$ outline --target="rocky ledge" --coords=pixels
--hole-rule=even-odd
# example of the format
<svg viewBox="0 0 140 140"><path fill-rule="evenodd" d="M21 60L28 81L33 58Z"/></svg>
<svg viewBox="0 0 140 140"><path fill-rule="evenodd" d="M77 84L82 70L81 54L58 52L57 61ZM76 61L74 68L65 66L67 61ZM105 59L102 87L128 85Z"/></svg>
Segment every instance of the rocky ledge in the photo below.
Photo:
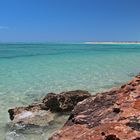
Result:
<svg viewBox="0 0 140 140"><path fill-rule="evenodd" d="M136 76L136 77L126 84L117 89L111 90L107 92L96 94L96 96L92 96L78 103L75 107L70 116L68 120L63 127L63 128L53 135L49 140L140 140L140 74Z"/></svg>
<svg viewBox="0 0 140 140"><path fill-rule="evenodd" d="M30 105L23 107L16 107L8 110L10 118L12 122L12 124L16 124L23 125L28 127L32 126L33 127L41 127L46 126L46 125L54 120L58 112L59 113L63 114L64 113L69 113L73 110L77 103L91 96L91 95L89 92L80 90L76 90L76 91L63 92L59 94L52 93L48 93L43 99L40 103L34 103Z"/></svg>

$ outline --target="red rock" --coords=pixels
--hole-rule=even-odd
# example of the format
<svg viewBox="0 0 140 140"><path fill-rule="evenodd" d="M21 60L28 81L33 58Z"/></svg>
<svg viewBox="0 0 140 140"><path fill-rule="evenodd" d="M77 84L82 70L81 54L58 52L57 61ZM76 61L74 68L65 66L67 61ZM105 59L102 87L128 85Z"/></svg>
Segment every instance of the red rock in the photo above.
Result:
<svg viewBox="0 0 140 140"><path fill-rule="evenodd" d="M90 97L77 104L71 114L68 120L65 124L63 128L53 135L49 140L140 140L140 74L136 76L136 77L126 84L117 89L102 93L98 93L95 97Z"/></svg>
<svg viewBox="0 0 140 140"><path fill-rule="evenodd" d="M139 99L134 102L134 106L132 106L136 109L140 109L140 99Z"/></svg>

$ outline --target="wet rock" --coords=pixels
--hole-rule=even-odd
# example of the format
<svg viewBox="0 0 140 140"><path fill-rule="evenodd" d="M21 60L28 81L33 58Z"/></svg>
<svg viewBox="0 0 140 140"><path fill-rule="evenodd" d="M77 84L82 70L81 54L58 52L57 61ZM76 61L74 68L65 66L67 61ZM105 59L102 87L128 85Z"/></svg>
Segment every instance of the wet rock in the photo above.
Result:
<svg viewBox="0 0 140 140"><path fill-rule="evenodd" d="M41 103L34 103L28 106L24 107L17 107L8 110L10 118L11 119L13 123L18 124L30 126L34 125L35 126L44 126L53 121L57 115L57 113L59 113L68 112L72 110L77 103L91 96L87 91L76 90L76 91L63 92L59 94L51 93L47 94L47 96L42 99Z"/></svg>
<svg viewBox="0 0 140 140"><path fill-rule="evenodd" d="M29 125L42 126L46 125L50 122L54 120L55 114L49 111L50 110L45 111L47 110L43 110L40 108L36 108L36 110L32 109L36 107L34 105L34 107L29 109L29 107L21 107L13 109L11 109L9 110L10 118L12 118L12 122L15 123L17 123L23 125Z"/></svg>
<svg viewBox="0 0 140 140"><path fill-rule="evenodd" d="M136 77L126 84L117 89L111 90L107 92L101 93L96 94L96 96L93 96L86 99L76 105L69 118L65 124L63 128L53 135L49 140L75 140L73 139L80 140L114 140L138 140L140 137L140 74L136 76Z"/></svg>
<svg viewBox="0 0 140 140"><path fill-rule="evenodd" d="M13 119L18 118L17 116L19 115L19 118L23 118L21 117L25 118L31 116L33 112L37 112L37 111L42 109L43 104L39 103L35 103L33 104L32 104L26 107L16 107L8 110L9 115L11 120L15 120ZM23 113L23 117L22 115Z"/></svg>
<svg viewBox="0 0 140 140"><path fill-rule="evenodd" d="M63 92L59 94L51 93L48 94L43 100L43 102L47 108L54 112L67 112L72 111L72 110L78 102L79 102L91 96L89 92L80 90L76 90L76 91Z"/></svg>

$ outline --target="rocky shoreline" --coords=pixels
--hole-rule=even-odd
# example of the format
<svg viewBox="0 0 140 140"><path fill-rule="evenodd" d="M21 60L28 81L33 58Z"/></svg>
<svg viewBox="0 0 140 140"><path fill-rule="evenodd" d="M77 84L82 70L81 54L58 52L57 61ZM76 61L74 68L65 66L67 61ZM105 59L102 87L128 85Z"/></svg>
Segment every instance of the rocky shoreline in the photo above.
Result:
<svg viewBox="0 0 140 140"><path fill-rule="evenodd" d="M38 103L34 103L30 105L23 107L16 107L8 110L10 119L11 119L12 123L22 125L33 126L40 127L45 126L49 123L53 121L55 117L58 113L65 114L70 114L72 110L73 110L77 103L91 96L91 95L89 92L80 90L75 90L77 91L73 91L63 92L59 94L52 93L48 93L42 100L42 101Z"/></svg>
<svg viewBox="0 0 140 140"><path fill-rule="evenodd" d="M66 113L70 114L70 115L64 126L57 132L48 139L51 140L140 140L140 74L139 74L129 82L116 89L113 89L109 91L101 93L97 93L96 95L92 95L88 92L79 90L75 91L63 92L59 94L50 93L39 103L35 103L26 107L17 107L9 110L10 119L13 123L25 125L44 126L55 118L55 114L60 113Z"/></svg>

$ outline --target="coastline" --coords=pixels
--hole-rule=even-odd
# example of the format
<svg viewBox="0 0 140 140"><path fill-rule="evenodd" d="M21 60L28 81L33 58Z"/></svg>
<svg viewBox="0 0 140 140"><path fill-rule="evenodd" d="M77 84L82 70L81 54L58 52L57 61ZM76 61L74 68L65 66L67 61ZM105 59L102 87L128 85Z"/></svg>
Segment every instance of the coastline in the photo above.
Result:
<svg viewBox="0 0 140 140"><path fill-rule="evenodd" d="M70 117L62 128L52 136L49 140L94 140L139 140L140 138L140 115L139 117L140 111L140 74L134 78L126 84L122 85L120 88L108 91L108 92L99 93L84 100L76 105L72 111Z"/></svg>
<svg viewBox="0 0 140 140"><path fill-rule="evenodd" d="M22 106L30 104L38 101L49 92L59 93L63 91L69 91L79 89L88 91L93 94L98 92L102 92L115 86L119 86L123 83L131 79L140 70L139 61L139 55L140 49L139 45L118 46L116 45L67 45L51 45L1 45L2 54L1 63L1 71L0 69L1 77L1 111L0 122L1 124L0 129L2 130L0 135L3 139L11 134L12 131L7 128L5 132L5 127L9 121L7 110L12 107L18 106ZM62 127L63 123L67 121L67 117L58 116L58 119L52 114L48 112L48 119L44 122L40 120L39 122L43 124L48 121L54 122L53 125L49 125L45 133L43 130L45 126L42 126L42 133L45 135L41 137L44 137L54 132L53 128ZM24 130L26 134L22 134L25 138L29 139L31 131ZM34 140L38 140L38 139L35 133L31 128L33 134L32 136ZM33 115L29 112L21 114L27 116ZM40 111L39 114L41 113L45 115L45 111ZM66 117L66 121L62 119ZM35 53L38 56L34 56ZM121 49L116 49L119 47ZM43 138L39 140L44 140ZM36 116L38 113L35 113Z"/></svg>
<svg viewBox="0 0 140 140"><path fill-rule="evenodd" d="M125 44L123 45L127 44L126 45L132 44L135 45L136 44L140 44L140 42L84 42L84 44Z"/></svg>
<svg viewBox="0 0 140 140"><path fill-rule="evenodd" d="M95 95L91 95L88 91L77 90L75 91L63 92L59 94L51 93L47 94L41 102L36 104L32 104L28 106L24 107L17 107L9 110L10 119L14 124L22 125L33 128L38 127L46 127L47 123L51 123L57 119L53 116L57 113L60 115L67 113L69 117L64 124L61 129L51 136L48 140L72 140L76 139L81 140L81 139L88 140L123 140L139 140L140 136L140 115L139 117L140 111L140 74L139 74L127 83L118 88L115 88L105 92L99 93ZM41 124L37 123L40 122Z"/></svg>

